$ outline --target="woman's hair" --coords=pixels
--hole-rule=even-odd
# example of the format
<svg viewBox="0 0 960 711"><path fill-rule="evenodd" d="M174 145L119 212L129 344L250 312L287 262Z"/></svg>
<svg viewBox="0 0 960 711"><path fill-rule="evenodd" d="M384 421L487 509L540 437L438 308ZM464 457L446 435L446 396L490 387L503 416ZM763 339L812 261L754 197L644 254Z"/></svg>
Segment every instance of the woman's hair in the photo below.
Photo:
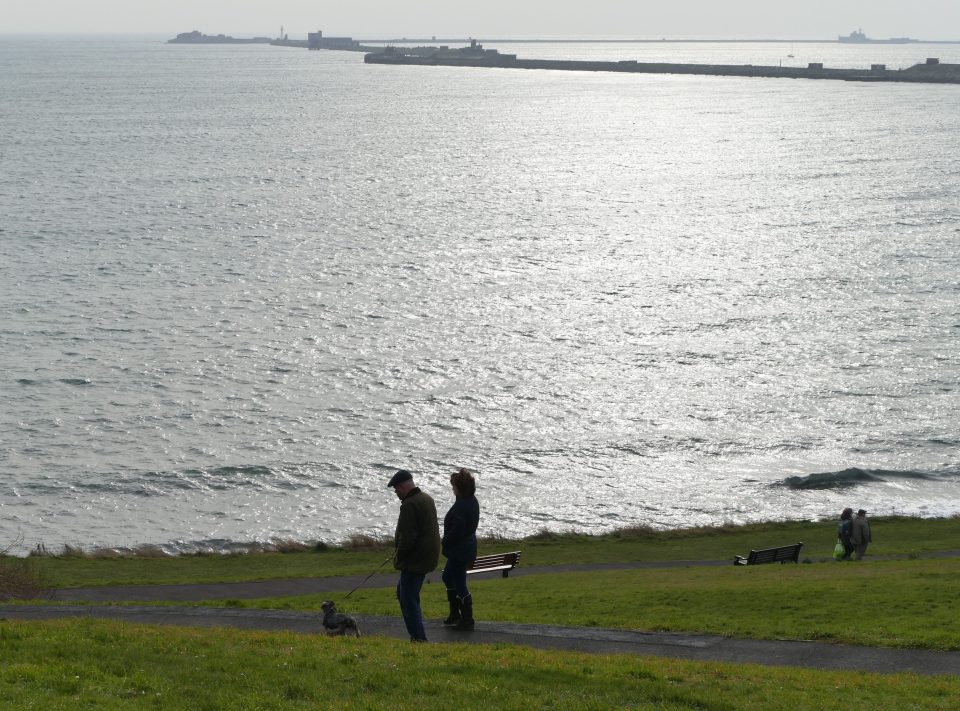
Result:
<svg viewBox="0 0 960 711"><path fill-rule="evenodd" d="M853 514L852 508L845 508L841 514L841 520L845 520L851 518Z"/></svg>
<svg viewBox="0 0 960 711"><path fill-rule="evenodd" d="M461 496L474 496L476 489L476 485L475 480L471 472L465 468L461 468L450 476L450 482L457 490Z"/></svg>

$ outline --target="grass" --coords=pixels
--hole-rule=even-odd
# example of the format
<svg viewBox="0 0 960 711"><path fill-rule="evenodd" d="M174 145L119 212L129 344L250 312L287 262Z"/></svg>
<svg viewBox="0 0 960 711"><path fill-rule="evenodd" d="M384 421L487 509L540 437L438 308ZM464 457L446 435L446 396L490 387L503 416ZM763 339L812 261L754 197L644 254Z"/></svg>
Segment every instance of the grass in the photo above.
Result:
<svg viewBox="0 0 960 711"><path fill-rule="evenodd" d="M628 570L524 576L506 580L492 579L471 582L478 619L519 622L713 634L764 639L816 640L873 646L960 650L960 558L916 560L735 567L704 567ZM397 615L397 605L392 589L361 589L340 607L356 614ZM256 600L210 601L209 605L279 609L317 610L323 598L340 599L344 593L321 594ZM422 597L426 616L438 619L446 615L445 593L441 585L425 585Z"/></svg>
<svg viewBox="0 0 960 711"><path fill-rule="evenodd" d="M336 549L314 552L152 557L129 556L103 557L81 555L67 556L49 556L35 559L38 569L51 586L60 588L121 585L206 583L293 578L320 577L368 573L382 563L391 550L385 547L360 550ZM388 571L391 567L388 562L383 568Z"/></svg>
<svg viewBox="0 0 960 711"><path fill-rule="evenodd" d="M953 709L960 705L960 678L817 671L715 663L686 662L619 655L589 655L505 646L422 645L377 638L348 639L222 629L210 630L127 625L94 620L64 620L40 623L0 622L0 707L19 710L130 709L196 710L401 709L447 708L470 709L643 709L717 711L777 709L823 709L850 702L862 708Z"/></svg>
<svg viewBox="0 0 960 711"><path fill-rule="evenodd" d="M516 549L523 551L522 562L528 566L580 563L649 562L676 560L730 560L737 554L745 555L751 549L804 541L803 558L817 560L830 558L835 540L835 527L832 521L813 522L784 522L664 531L629 529L602 536L545 533L519 541L505 538L485 539L481 544L481 554ZM133 556L95 557L73 548L73 555L37 557L37 570L52 587L59 587L235 581L365 574L377 568L390 553L391 547L370 542L365 545L304 552L163 557ZM871 555L914 555L960 548L960 517L937 519L892 517L871 519L875 542L870 549Z"/></svg>
<svg viewBox="0 0 960 711"><path fill-rule="evenodd" d="M71 619L46 622L0 622L0 709L335 709L480 708L525 709L822 709L853 698L863 708L948 709L960 707L960 678L834 672L537 650L507 645L413 645L388 638L334 639L297 634L142 626L102 620ZM766 524L662 533L637 529L600 537L545 533L523 541L484 540L483 552L522 549L524 565L714 559L727 561L754 548L804 540L804 557L820 562L799 565L679 567L536 575L471 581L479 619L714 633L763 638L819 639L885 646L960 649L960 558L924 559L923 554L958 548L960 519L874 519L873 555L902 555L906 559L840 563L829 561L834 539L832 522ZM366 573L380 566L390 549L375 544L359 548L254 555L102 558L74 549L68 556L44 556L30 560L31 573L63 587L131 583L211 582ZM362 589L345 606L353 613L398 615L392 589ZM209 603L236 606L317 609L323 595L268 600ZM433 618L445 615L443 586L433 583L424 587L425 613Z"/></svg>
<svg viewBox="0 0 960 711"><path fill-rule="evenodd" d="M877 646L960 650L960 558L912 558L909 553L953 548L960 537L959 519L880 519L874 523L875 537L883 542L869 548L871 553L908 555L907 559L838 563L829 558L833 542L832 523L787 523L673 532L625 531L602 537L545 534L523 541L484 542L486 550L523 549L525 564L595 561L616 562L709 558L730 560L733 552L745 553L751 548L809 538L822 553L818 563L793 565L658 568L524 576L502 579L471 580L480 619L623 628L653 631L698 632L757 638L810 639ZM114 575L133 572L149 581L174 572L197 577L218 579L234 577L241 562L249 579L308 569L329 572L367 572L385 561L383 548L302 553L167 559L131 559L41 558L38 562L59 566L62 580L74 566L86 577L99 570ZM317 610L323 598L342 599L342 591L315 595L257 600L220 600L206 604L267 608ZM359 614L397 615L393 589L362 588L349 599L349 611ZM423 591L424 608L428 617L445 617L445 595L440 585L428 584Z"/></svg>

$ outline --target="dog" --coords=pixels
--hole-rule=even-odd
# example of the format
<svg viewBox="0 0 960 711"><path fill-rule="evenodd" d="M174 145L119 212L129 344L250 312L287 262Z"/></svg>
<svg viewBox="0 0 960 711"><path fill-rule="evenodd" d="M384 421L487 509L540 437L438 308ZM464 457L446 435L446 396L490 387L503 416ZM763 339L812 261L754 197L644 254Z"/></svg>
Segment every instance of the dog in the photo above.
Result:
<svg viewBox="0 0 960 711"><path fill-rule="evenodd" d="M337 635L344 636L349 634L357 637L361 636L359 628L355 619L349 615L343 613L337 612L335 602L327 600L320 605L324 613L322 623L328 635L333 636Z"/></svg>

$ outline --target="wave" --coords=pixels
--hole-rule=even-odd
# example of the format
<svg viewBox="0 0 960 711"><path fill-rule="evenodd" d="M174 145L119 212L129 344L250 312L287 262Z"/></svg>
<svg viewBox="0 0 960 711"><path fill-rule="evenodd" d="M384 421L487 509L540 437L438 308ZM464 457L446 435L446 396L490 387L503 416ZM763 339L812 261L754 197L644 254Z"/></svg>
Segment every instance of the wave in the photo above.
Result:
<svg viewBox="0 0 960 711"><path fill-rule="evenodd" d="M893 470L849 468L840 471L832 472L816 473L804 476L792 476L774 484L795 490L819 490L844 489L866 484L886 482L900 480L932 480L952 476L960 475L960 471L953 469L944 470L940 472L928 472L913 470Z"/></svg>
<svg viewBox="0 0 960 711"><path fill-rule="evenodd" d="M184 555L226 555L287 552L315 549L320 541L303 539L294 537L288 538L272 537L264 540L239 541L221 538L185 541L175 540L162 543L146 544L135 546L97 546L88 551L98 557L172 557Z"/></svg>
<svg viewBox="0 0 960 711"><path fill-rule="evenodd" d="M44 382L58 382L63 384L83 387L90 386L93 384L91 380L87 378L58 378L52 381L46 381L28 378L19 378L15 381L20 385L27 386L41 385L46 383Z"/></svg>
<svg viewBox="0 0 960 711"><path fill-rule="evenodd" d="M164 496L180 491L216 491L249 490L266 492L315 490L337 484L321 473L322 467L288 464L274 467L261 465L226 466L203 469L134 472L101 476L96 478L55 480L49 477L39 480L12 484L7 492L19 497L30 496L55 496L82 493L124 495L143 497Z"/></svg>

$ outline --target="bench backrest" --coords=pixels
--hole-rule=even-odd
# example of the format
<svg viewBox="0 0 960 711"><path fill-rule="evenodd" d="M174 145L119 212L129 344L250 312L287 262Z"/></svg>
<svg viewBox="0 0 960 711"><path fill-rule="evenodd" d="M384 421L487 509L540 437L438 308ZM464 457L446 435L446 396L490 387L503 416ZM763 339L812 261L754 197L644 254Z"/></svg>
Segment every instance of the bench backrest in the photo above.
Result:
<svg viewBox="0 0 960 711"><path fill-rule="evenodd" d="M780 562L799 562L799 553L803 545L803 542L791 545L759 550L751 550L747 560L747 564L756 564Z"/></svg>
<svg viewBox="0 0 960 711"><path fill-rule="evenodd" d="M467 573L472 573L502 570L503 577L507 577L510 570L518 565L521 553L517 551L507 553L478 556L473 563L468 569Z"/></svg>

